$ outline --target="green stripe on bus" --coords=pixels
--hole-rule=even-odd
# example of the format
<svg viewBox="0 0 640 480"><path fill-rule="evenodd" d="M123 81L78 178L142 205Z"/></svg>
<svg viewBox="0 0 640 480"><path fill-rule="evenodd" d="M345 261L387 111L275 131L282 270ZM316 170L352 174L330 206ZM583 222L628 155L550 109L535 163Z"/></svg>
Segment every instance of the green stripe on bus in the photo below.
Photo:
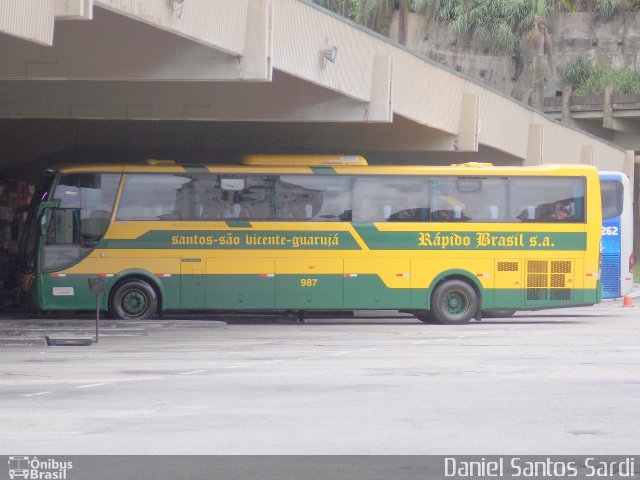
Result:
<svg viewBox="0 0 640 480"><path fill-rule="evenodd" d="M278 274L274 275L242 274L208 275L200 276L175 274L167 278L146 278L149 283L157 283L162 294L161 302L164 310L188 309L211 310L254 309L275 310L298 309L409 309L421 310L428 309L429 290L424 288L388 288L376 274L359 274L355 277L346 278L341 274L317 274L313 276L300 274ZM508 309L531 310L577 305L587 305L599 302L599 293L597 289L484 289L482 299L482 309ZM46 310L95 310L95 297L89 289L87 279L96 275L83 274L54 277L44 274L36 288L43 292L34 292L37 307ZM106 309L109 291L121 277L105 278L107 295L100 296L101 308ZM53 289L64 294L52 295Z"/></svg>
<svg viewBox="0 0 640 480"><path fill-rule="evenodd" d="M371 250L475 250L538 250L542 251L563 250L574 250L581 251L586 250L586 240L587 236L585 232L493 232L489 231L471 232L440 231L436 230L408 232L381 231L372 223L353 223L354 227Z"/></svg>
<svg viewBox="0 0 640 480"><path fill-rule="evenodd" d="M247 221L225 221L226 225L231 228L251 228L252 226L251 222Z"/></svg>
<svg viewBox="0 0 640 480"><path fill-rule="evenodd" d="M40 281L46 303L38 307L47 310L86 310L95 309L96 298L89 288L88 279L96 276L96 274L68 274L64 277L53 277L48 274L42 274ZM153 285L162 285L159 289L163 294L163 308L168 309L179 309L180 287L181 280L180 275L174 275L166 278L148 277L147 282ZM102 309L106 309L108 296L111 289L121 277L104 277L106 295L101 295L99 300ZM138 278L144 278L144 275L137 275ZM59 294L54 293L54 287Z"/></svg>
<svg viewBox="0 0 640 480"><path fill-rule="evenodd" d="M487 289L482 299L482 308L486 310L489 309L513 309L532 310L548 308L560 308L564 306L594 304L599 302L597 289L568 289L544 288L542 289Z"/></svg>
<svg viewBox="0 0 640 480"><path fill-rule="evenodd" d="M356 250L360 248L349 231L326 231L316 232L256 230L237 232L231 232L224 230L210 230L168 231L150 231L135 239L104 239L99 242L98 248L157 249L252 249L257 250L272 249L295 250Z"/></svg>

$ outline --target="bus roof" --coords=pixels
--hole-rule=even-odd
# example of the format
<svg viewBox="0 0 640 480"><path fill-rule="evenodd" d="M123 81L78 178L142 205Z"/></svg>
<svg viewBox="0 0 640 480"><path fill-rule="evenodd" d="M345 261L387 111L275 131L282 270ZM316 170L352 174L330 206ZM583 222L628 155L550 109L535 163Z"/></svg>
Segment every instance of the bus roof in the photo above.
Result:
<svg viewBox="0 0 640 480"><path fill-rule="evenodd" d="M363 156L346 156L330 155L326 156L318 155L248 155L243 157L242 164L252 166L338 166L336 165L365 166L369 164Z"/></svg>
<svg viewBox="0 0 640 480"><path fill-rule="evenodd" d="M597 176L597 168L582 164L545 164L525 167L513 166L488 166L484 164L467 163L459 166L444 165L440 166L414 165L368 165L356 162L345 164L311 164L311 159L306 156L297 156L291 163L259 163L263 160L255 160L246 165L234 164L180 164L167 161L135 164L82 164L62 166L50 169L62 173L98 172L105 173L210 173L230 174L239 173L324 174L336 174L421 175L483 176L494 175L572 175L581 176L589 172ZM357 157L365 161L364 157Z"/></svg>

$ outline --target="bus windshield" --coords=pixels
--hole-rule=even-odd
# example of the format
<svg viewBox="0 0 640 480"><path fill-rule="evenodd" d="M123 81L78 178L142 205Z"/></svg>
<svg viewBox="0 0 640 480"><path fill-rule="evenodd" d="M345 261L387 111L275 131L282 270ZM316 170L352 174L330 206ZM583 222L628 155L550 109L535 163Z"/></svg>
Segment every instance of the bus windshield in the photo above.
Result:
<svg viewBox="0 0 640 480"><path fill-rule="evenodd" d="M84 256L95 247L96 243L101 239L108 227L121 175L115 174L85 173L73 173L61 176L54 188L50 199L59 200L59 207L49 211L47 220L48 226L44 241L43 258L43 269L48 270L70 264Z"/></svg>
<svg viewBox="0 0 640 480"><path fill-rule="evenodd" d="M607 220L621 215L623 208L623 197L624 189L623 185L620 181L610 180L601 180L602 207L603 213L603 220Z"/></svg>

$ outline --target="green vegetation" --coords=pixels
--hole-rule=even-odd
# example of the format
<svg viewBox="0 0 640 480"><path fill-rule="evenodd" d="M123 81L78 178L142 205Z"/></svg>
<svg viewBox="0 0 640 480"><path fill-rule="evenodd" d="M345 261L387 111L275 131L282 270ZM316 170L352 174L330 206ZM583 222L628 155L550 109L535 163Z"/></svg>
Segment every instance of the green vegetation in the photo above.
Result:
<svg viewBox="0 0 640 480"><path fill-rule="evenodd" d="M410 7L410 3L414 0L312 0L317 4L367 27L382 34L387 34L393 13L395 9L400 9L405 10Z"/></svg>
<svg viewBox="0 0 640 480"><path fill-rule="evenodd" d="M533 18L535 14L547 16L556 11L581 12L592 12L601 20L606 21L618 15L640 9L640 0L313 0L314 2L383 34L387 34L394 10L398 9L402 20L406 11L413 11L424 16L428 21L448 25L455 37L463 43L473 40L494 52L509 53L517 53L533 28ZM404 44L404 19L400 24L400 41Z"/></svg>
<svg viewBox="0 0 640 480"><path fill-rule="evenodd" d="M599 65L593 65L582 56L578 56L568 62L562 70L562 79L565 85L571 86L574 95L602 95L607 86L612 85L614 93L618 94L635 93L640 93L640 70L628 68L609 68Z"/></svg>
<svg viewBox="0 0 640 480"><path fill-rule="evenodd" d="M472 39L494 52L514 52L519 50L521 41L525 38L525 33L531 31L533 16L536 12L536 2L531 0L484 0L480 2L469 0L415 0L414 5L417 12L432 20L447 23L455 37L460 43L467 43Z"/></svg>
<svg viewBox="0 0 640 480"><path fill-rule="evenodd" d="M634 0L594 0L590 1L586 1L580 2L586 4L591 7L590 9L595 12L598 17L604 20L610 19L619 14L638 8L638 1Z"/></svg>

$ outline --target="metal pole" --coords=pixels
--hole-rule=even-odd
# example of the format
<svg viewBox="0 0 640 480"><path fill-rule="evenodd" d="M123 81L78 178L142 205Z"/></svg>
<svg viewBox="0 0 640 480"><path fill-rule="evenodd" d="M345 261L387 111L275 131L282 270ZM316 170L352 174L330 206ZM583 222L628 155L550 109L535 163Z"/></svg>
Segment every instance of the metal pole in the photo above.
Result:
<svg viewBox="0 0 640 480"><path fill-rule="evenodd" d="M95 335L95 343L98 343L99 339L99 294L96 294L96 314Z"/></svg>

